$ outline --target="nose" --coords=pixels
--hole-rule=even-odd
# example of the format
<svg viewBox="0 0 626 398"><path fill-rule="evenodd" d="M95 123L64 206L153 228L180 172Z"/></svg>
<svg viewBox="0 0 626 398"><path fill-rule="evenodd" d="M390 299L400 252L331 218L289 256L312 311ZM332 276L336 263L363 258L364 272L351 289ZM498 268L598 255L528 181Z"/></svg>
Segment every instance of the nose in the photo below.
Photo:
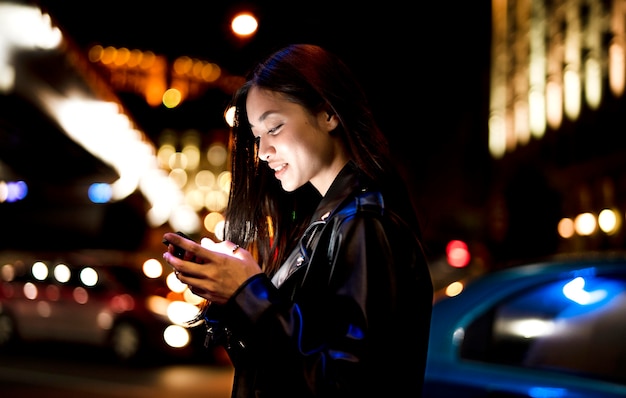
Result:
<svg viewBox="0 0 626 398"><path fill-rule="evenodd" d="M272 152L272 147L265 143L264 145L264 140L260 140L259 142L258 155L259 159L263 161L268 161L270 157L270 153Z"/></svg>

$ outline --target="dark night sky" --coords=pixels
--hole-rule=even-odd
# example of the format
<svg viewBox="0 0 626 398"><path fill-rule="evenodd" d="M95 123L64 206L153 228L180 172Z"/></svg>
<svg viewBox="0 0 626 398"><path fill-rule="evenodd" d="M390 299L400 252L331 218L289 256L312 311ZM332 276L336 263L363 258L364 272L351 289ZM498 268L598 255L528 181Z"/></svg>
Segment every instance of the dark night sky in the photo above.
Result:
<svg viewBox="0 0 626 398"><path fill-rule="evenodd" d="M361 4L357 7L348 7L336 1L319 0L304 8L288 1L222 2L203 2L180 0L170 3L157 3L150 1L109 0L100 4L76 0L63 1L39 0L81 48L88 48L95 43L133 49L150 50L173 59L181 55L214 61L231 73L242 75L259 59L286 44L296 42L311 42L325 46L341 55L359 76L383 125L391 138L405 148L408 139L435 150L424 150L423 157L435 152L440 143L449 143L449 137L468 127L479 103L484 102L487 93L483 89L488 61L489 1L453 4L431 1L416 11L399 1L385 2L386 6ZM236 42L229 33L228 18L239 8L239 4L249 4L261 19L257 36L244 43ZM201 123L207 112L197 114L196 122Z"/></svg>

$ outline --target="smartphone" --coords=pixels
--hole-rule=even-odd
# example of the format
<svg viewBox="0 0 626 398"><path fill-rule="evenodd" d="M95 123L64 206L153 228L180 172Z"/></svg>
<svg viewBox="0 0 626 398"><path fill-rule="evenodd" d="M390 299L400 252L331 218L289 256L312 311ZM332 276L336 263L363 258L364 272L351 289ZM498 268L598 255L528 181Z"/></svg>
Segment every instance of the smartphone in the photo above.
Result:
<svg viewBox="0 0 626 398"><path fill-rule="evenodd" d="M173 255L178 258L183 259L186 251L182 248L178 246L174 245L173 244L174 248ZM178 231L175 233L187 239L192 240L194 240L188 236L184 233L180 231ZM162 243L167 246L171 244L167 239L163 239Z"/></svg>

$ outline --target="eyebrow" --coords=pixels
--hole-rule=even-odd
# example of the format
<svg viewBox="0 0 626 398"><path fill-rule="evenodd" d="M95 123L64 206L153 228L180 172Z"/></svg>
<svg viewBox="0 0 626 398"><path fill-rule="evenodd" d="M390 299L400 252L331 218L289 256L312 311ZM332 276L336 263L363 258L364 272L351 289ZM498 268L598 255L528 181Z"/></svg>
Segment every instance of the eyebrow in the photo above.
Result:
<svg viewBox="0 0 626 398"><path fill-rule="evenodd" d="M258 120L259 122L263 122L266 118L272 114L277 113L279 113L279 111L273 110L268 110L261 115ZM248 125L252 128L256 127L249 121Z"/></svg>

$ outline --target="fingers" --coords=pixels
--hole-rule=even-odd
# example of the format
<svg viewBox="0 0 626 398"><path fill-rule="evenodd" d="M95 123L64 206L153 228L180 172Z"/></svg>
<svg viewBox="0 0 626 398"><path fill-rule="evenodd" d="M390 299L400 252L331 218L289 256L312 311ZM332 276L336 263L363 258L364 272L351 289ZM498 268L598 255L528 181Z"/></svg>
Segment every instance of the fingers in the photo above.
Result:
<svg viewBox="0 0 626 398"><path fill-rule="evenodd" d="M243 260L249 260L250 254L238 245L229 241L215 242L208 238L202 238L199 244L193 241L181 237L174 233L166 233L163 237L173 245L177 246L186 251L185 254L177 259L170 246L163 255L164 260L170 264L174 270L176 275L181 282L188 284L193 282L188 279L190 277L200 279L210 278L211 273L224 273L222 269L227 268L229 273L233 272L233 265L231 262L233 257ZM213 266L207 268L208 264ZM180 279L185 276L184 280Z"/></svg>
<svg viewBox="0 0 626 398"><path fill-rule="evenodd" d="M175 233L168 232L163 235L164 240L168 241L172 245L177 246L183 249L187 250L191 250L196 244L195 242L191 240L181 236Z"/></svg>
<svg viewBox="0 0 626 398"><path fill-rule="evenodd" d="M228 255L233 256L240 248L240 246L232 242L228 241L216 242L208 238L203 238L201 241L201 246L211 251L217 252Z"/></svg>
<svg viewBox="0 0 626 398"><path fill-rule="evenodd" d="M184 260L200 264L206 263L208 252L203 250L201 245L189 238L179 236L178 234L166 233L164 236L164 240L168 241L174 248L168 247L168 252L172 253L175 256ZM178 256L176 251L179 251Z"/></svg>
<svg viewBox="0 0 626 398"><path fill-rule="evenodd" d="M200 242L201 246L210 250L212 250L217 244L216 242L211 239L207 237L203 237Z"/></svg>

